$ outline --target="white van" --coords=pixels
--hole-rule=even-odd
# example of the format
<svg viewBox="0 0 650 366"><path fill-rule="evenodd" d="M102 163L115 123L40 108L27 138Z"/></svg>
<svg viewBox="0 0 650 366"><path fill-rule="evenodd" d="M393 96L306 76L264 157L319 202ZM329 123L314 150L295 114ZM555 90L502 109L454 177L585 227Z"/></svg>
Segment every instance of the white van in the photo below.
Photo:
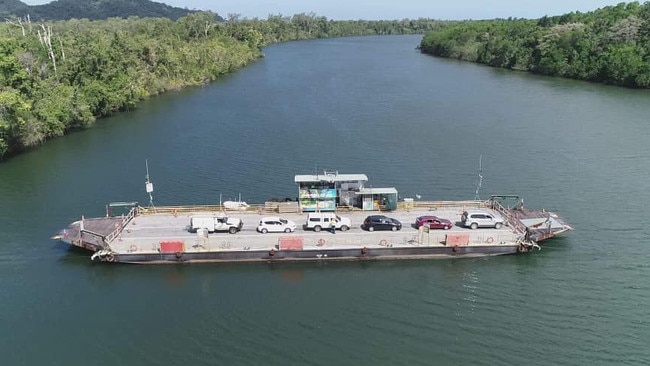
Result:
<svg viewBox="0 0 650 366"><path fill-rule="evenodd" d="M336 219L335 229L343 231L347 231L351 226L351 220L346 217L341 217L332 212L318 212L314 213L309 213L307 219L306 223L305 228L312 229L317 232L321 231L322 228L328 230L331 228L330 223L332 219Z"/></svg>
<svg viewBox="0 0 650 366"><path fill-rule="evenodd" d="M242 220L235 218L224 216L219 216L215 217L194 217L190 219L190 232L197 232L198 229L206 229L210 233L218 231L227 231L232 234L234 234L240 231L243 225Z"/></svg>

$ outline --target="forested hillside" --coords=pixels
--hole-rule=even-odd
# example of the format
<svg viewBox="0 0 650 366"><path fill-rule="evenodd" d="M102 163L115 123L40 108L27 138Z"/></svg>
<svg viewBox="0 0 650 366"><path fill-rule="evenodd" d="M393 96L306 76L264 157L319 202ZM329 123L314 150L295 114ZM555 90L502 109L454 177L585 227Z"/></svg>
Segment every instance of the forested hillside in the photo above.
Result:
<svg viewBox="0 0 650 366"><path fill-rule="evenodd" d="M46 4L29 6L17 0L0 0L0 15L4 17L29 17L34 21L51 20L86 19L99 20L114 17L126 18L131 16L146 17L162 17L174 20L193 12L187 9L174 7L161 3L148 0L60 0L52 1Z"/></svg>
<svg viewBox="0 0 650 366"><path fill-rule="evenodd" d="M165 91L209 82L224 74L245 66L261 56L261 47L271 43L302 39L351 35L423 33L444 26L443 22L422 19L414 20L369 22L363 21L332 21L310 14L299 14L291 17L273 16L266 20L231 20L217 23L214 12L192 13L175 21L163 18L114 18L104 21L74 20L49 23L33 23L24 18L14 18L0 25L0 140L0 159L9 155L40 144L48 139L62 135L71 130L90 126L97 118L134 107L140 100Z"/></svg>
<svg viewBox="0 0 650 366"><path fill-rule="evenodd" d="M516 19L460 22L438 31L428 33L423 39L420 46L423 52L439 56L486 64L491 66L604 83L637 88L650 88L650 1L643 4L633 2L610 6L587 13L576 12L563 15L532 20Z"/></svg>
<svg viewBox="0 0 650 366"><path fill-rule="evenodd" d="M18 0L0 0L0 16L9 17L16 14L24 9L29 7L28 5Z"/></svg>

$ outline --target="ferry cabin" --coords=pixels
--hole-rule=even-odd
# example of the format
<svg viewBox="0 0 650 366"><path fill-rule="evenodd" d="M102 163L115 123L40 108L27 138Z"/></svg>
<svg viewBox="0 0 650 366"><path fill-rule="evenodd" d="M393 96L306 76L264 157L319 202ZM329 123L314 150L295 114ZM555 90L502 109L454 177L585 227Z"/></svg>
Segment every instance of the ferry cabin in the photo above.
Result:
<svg viewBox="0 0 650 366"><path fill-rule="evenodd" d="M396 188L368 188L364 187L368 180L366 174L342 174L326 171L322 174L310 175L295 175L295 181L299 187L299 204L302 212L335 211L337 207L360 208L364 210L396 210L398 195Z"/></svg>
<svg viewBox="0 0 650 366"><path fill-rule="evenodd" d="M330 211L335 211L337 206L360 207L360 198L357 194L364 186L368 179L365 174L340 174L336 172L325 171L323 174L309 175L295 175L295 181L300 189L298 195L300 207L303 212Z"/></svg>
<svg viewBox="0 0 650 366"><path fill-rule="evenodd" d="M369 210L392 211L397 209L398 193L395 187L391 188L362 188L356 194L360 199L362 203L362 209L365 211Z"/></svg>

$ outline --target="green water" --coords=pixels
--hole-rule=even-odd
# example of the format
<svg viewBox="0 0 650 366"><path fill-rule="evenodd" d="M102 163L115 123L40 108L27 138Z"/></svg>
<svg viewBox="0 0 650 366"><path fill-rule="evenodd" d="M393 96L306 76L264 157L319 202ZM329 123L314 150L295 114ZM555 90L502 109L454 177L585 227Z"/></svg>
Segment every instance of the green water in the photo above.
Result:
<svg viewBox="0 0 650 366"><path fill-rule="evenodd" d="M650 93L497 70L418 54L419 36L332 39L291 43L267 47L264 60L211 85L162 96L143 103L137 110L101 121L93 129L73 134L0 164L0 350L3 365L435 365L645 365L650 363L650 239L646 213L649 201ZM115 266L90 263L89 254L49 241L48 237L82 215L102 215L106 202L127 200L148 201L144 191L145 162L148 158L155 204L199 204L239 197L251 203L297 195L292 176L324 169L367 174L374 187L397 187L402 198L421 195L423 199L474 199L479 157L484 161L481 195L517 193L525 197L527 206L558 210L577 230L530 255L454 260L265 265Z"/></svg>

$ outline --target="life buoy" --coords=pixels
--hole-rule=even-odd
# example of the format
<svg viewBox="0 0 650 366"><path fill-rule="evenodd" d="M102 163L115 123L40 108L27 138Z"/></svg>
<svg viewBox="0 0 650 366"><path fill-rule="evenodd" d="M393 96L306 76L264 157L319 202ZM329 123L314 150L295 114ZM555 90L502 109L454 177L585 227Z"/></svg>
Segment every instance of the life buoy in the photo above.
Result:
<svg viewBox="0 0 650 366"><path fill-rule="evenodd" d="M363 247L361 250L361 254L365 256L368 252L368 248L367 247Z"/></svg>
<svg viewBox="0 0 650 366"><path fill-rule="evenodd" d="M109 262L114 262L115 260L115 258L113 254L109 254L106 258L106 261Z"/></svg>
<svg viewBox="0 0 650 366"><path fill-rule="evenodd" d="M388 243L386 239L382 239L379 243L380 246L387 246L388 244Z"/></svg>
<svg viewBox="0 0 650 366"><path fill-rule="evenodd" d="M179 251L180 252L176 252L175 254L176 258L182 258L180 257L184 254L183 253Z"/></svg>
<svg viewBox="0 0 650 366"><path fill-rule="evenodd" d="M319 246L323 246L324 245L326 241L325 240L321 238L321 239L318 240L318 244Z"/></svg>
<svg viewBox="0 0 650 366"><path fill-rule="evenodd" d="M527 248L522 244L519 244L518 248L517 246L517 252L520 253L525 253L527 252Z"/></svg>
<svg viewBox="0 0 650 366"><path fill-rule="evenodd" d="M178 209L174 209L172 212L172 213L174 217L177 217L178 213Z"/></svg>
<svg viewBox="0 0 650 366"><path fill-rule="evenodd" d="M276 250L272 249L268 252L269 256L273 257L275 255L275 251Z"/></svg>
<svg viewBox="0 0 650 366"><path fill-rule="evenodd" d="M459 247L458 245L454 245L452 249L453 252L457 252L459 251Z"/></svg>
<svg viewBox="0 0 650 366"><path fill-rule="evenodd" d="M135 245L131 245L130 247L130 251L133 252L137 251L137 246Z"/></svg>
<svg viewBox="0 0 650 366"><path fill-rule="evenodd" d="M494 241L493 237L488 237L486 241L486 243L490 244L494 242Z"/></svg>

